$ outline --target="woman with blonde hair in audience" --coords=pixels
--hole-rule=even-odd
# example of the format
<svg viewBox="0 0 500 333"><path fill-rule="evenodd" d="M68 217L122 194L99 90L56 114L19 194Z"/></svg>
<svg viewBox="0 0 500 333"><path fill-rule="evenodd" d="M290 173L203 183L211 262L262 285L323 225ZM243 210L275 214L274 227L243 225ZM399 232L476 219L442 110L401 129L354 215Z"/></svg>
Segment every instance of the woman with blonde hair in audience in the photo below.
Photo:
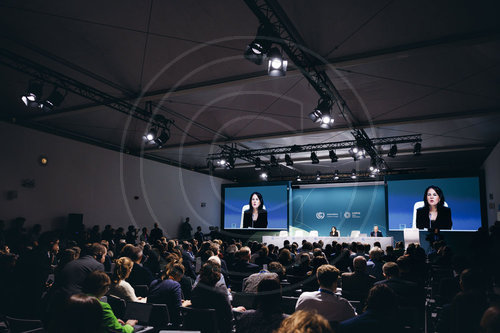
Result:
<svg viewBox="0 0 500 333"><path fill-rule="evenodd" d="M137 297L133 288L126 280L129 276L132 270L134 264L130 258L126 257L122 257L116 260L112 278L111 280L112 282L109 292L109 294L120 298L130 302L146 302L146 298Z"/></svg>
<svg viewBox="0 0 500 333"><path fill-rule="evenodd" d="M295 312L289 317L282 322L280 328L274 332L279 333L287 333L291 332L298 333L308 333L312 332L317 333L334 333L328 321L322 316L318 314L311 312L300 310Z"/></svg>

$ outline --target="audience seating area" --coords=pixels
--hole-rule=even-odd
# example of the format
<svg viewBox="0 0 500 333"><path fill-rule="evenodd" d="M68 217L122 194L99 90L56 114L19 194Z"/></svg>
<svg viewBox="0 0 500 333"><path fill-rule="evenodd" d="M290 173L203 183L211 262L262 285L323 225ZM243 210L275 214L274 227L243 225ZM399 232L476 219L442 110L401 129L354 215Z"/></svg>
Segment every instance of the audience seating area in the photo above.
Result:
<svg viewBox="0 0 500 333"><path fill-rule="evenodd" d="M209 307L190 300L197 287L212 288L225 295L233 314L232 332L248 310L260 311L263 305L258 290L266 279L275 279L280 287L273 292L280 294L278 311L286 315L293 315L304 292L318 291L317 270L326 265L334 266L338 277L335 285L337 297L345 298L357 314L354 318L374 309L371 294L359 295L342 288L343 279L351 278L345 287L359 286L360 290L373 290L380 284L388 286L396 296L397 304L388 317L400 321L402 332L427 333L463 332L455 327L479 329L482 314L488 306L497 306L499 301L498 289L499 283L498 268L490 266L482 253L498 248L498 229L493 228L490 232L478 231L477 238L483 237L476 250L473 246L468 256L456 256L444 240L436 241L428 253L417 244L411 244L405 249L401 243L381 249L379 244L339 243L333 237L328 244L322 240L312 243L305 240L300 243L285 241L279 246L257 242L226 239L220 232L215 239L206 238L200 245L195 239L175 240L160 236L147 243L139 241L139 233L125 235L122 231L100 232L94 227L82 238L68 238L64 232L51 232L41 235L36 243L27 242L22 246L10 244L8 238L1 248L1 284L0 332L50 332L52 311L59 311L55 303L67 277L64 270L71 261L92 260L104 263L103 267L113 284L123 279L131 285L136 302L108 293L99 300L110 306L114 316L135 326L134 332L225 332L220 321L220 303L214 302L211 309L209 299L204 301ZM219 282L213 287L207 287L200 268L209 264L219 268L214 271ZM106 250L104 256L97 255L88 260L91 243L100 243ZM359 332L346 329L343 321L330 321L332 332ZM164 281L169 287L167 296L154 296L156 284ZM126 254L130 256L128 272L123 273L125 260L119 259ZM383 269L384 276L376 278L370 274ZM466 317L456 309L463 311L469 307L471 315ZM180 293L182 304L174 297L176 292ZM133 240L128 246L122 239ZM20 291L23 298L13 297ZM126 332L125 328L115 331Z"/></svg>

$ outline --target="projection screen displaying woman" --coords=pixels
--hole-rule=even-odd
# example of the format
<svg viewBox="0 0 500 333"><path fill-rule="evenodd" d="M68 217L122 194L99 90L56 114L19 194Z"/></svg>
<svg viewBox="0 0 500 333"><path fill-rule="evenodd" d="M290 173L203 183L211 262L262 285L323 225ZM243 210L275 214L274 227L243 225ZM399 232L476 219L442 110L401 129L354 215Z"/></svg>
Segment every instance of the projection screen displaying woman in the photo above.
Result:
<svg viewBox="0 0 500 333"><path fill-rule="evenodd" d="M244 211L243 222L243 228L267 228L268 225L267 212L264 208L264 201L262 195L258 192L253 192L250 197L249 204L249 209Z"/></svg>

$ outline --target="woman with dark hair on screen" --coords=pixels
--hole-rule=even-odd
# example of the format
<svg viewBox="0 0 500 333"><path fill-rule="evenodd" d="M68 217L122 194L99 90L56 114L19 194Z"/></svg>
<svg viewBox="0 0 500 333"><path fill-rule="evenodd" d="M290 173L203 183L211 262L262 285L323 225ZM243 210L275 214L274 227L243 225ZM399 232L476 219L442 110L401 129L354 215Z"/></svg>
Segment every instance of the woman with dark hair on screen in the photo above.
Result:
<svg viewBox="0 0 500 333"><path fill-rule="evenodd" d="M253 192L250 197L249 204L249 209L244 211L243 224L243 228L267 228L268 223L267 216L267 212L264 208L264 203L262 195L258 192Z"/></svg>
<svg viewBox="0 0 500 333"><path fill-rule="evenodd" d="M332 226L330 233L330 237L339 237L339 233L335 226Z"/></svg>
<svg viewBox="0 0 500 333"><path fill-rule="evenodd" d="M423 200L424 202L424 207L417 209L416 224L418 229L422 229L426 228L431 229L452 229L451 209L444 206L445 200L444 194L440 188L434 185L430 185L425 191Z"/></svg>

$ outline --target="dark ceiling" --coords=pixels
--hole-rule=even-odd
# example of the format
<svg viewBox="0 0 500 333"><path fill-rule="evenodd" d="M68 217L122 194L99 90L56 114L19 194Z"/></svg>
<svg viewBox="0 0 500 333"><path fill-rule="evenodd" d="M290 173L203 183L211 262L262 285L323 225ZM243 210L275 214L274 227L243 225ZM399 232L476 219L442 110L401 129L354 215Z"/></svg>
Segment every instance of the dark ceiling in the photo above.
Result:
<svg viewBox="0 0 500 333"><path fill-rule="evenodd" d="M244 47L255 37L259 21L244 0L198 1L10 1L0 2L1 51L0 55L1 119L37 129L207 173L207 155L220 152L220 145L231 145L240 150L353 140L352 126L336 111L333 129L321 129L308 118L309 112L316 106L319 96L294 63L290 63L286 77L268 77L265 65L257 66L243 58ZM422 155L413 156L413 144L400 144L396 158L386 157L390 146L376 146L387 165L386 173L411 172L436 172L477 170L500 139L500 3L496 1L372 1L282 1L278 2L304 41L304 49L318 59L326 59L327 64L322 66L356 119L354 126L365 131L371 139L407 135L422 134ZM160 149L146 143L143 138L149 123L70 91L60 106L51 113L25 107L20 100L34 76L26 67L27 62L41 71L55 75L62 74L88 87L145 110L147 102L153 102L153 111L173 121L170 140ZM338 149L339 162L331 163L327 151L318 151L320 164L311 164L308 153L291 154L295 162L291 167L282 164L270 170L270 179L282 179L300 174L313 177L319 170L325 179L337 169L342 173L369 168L369 160L354 161L344 149ZM232 180L257 181L259 174L248 161L237 159L233 170L214 169L214 175ZM54 87L46 81L43 95L48 95Z"/></svg>

